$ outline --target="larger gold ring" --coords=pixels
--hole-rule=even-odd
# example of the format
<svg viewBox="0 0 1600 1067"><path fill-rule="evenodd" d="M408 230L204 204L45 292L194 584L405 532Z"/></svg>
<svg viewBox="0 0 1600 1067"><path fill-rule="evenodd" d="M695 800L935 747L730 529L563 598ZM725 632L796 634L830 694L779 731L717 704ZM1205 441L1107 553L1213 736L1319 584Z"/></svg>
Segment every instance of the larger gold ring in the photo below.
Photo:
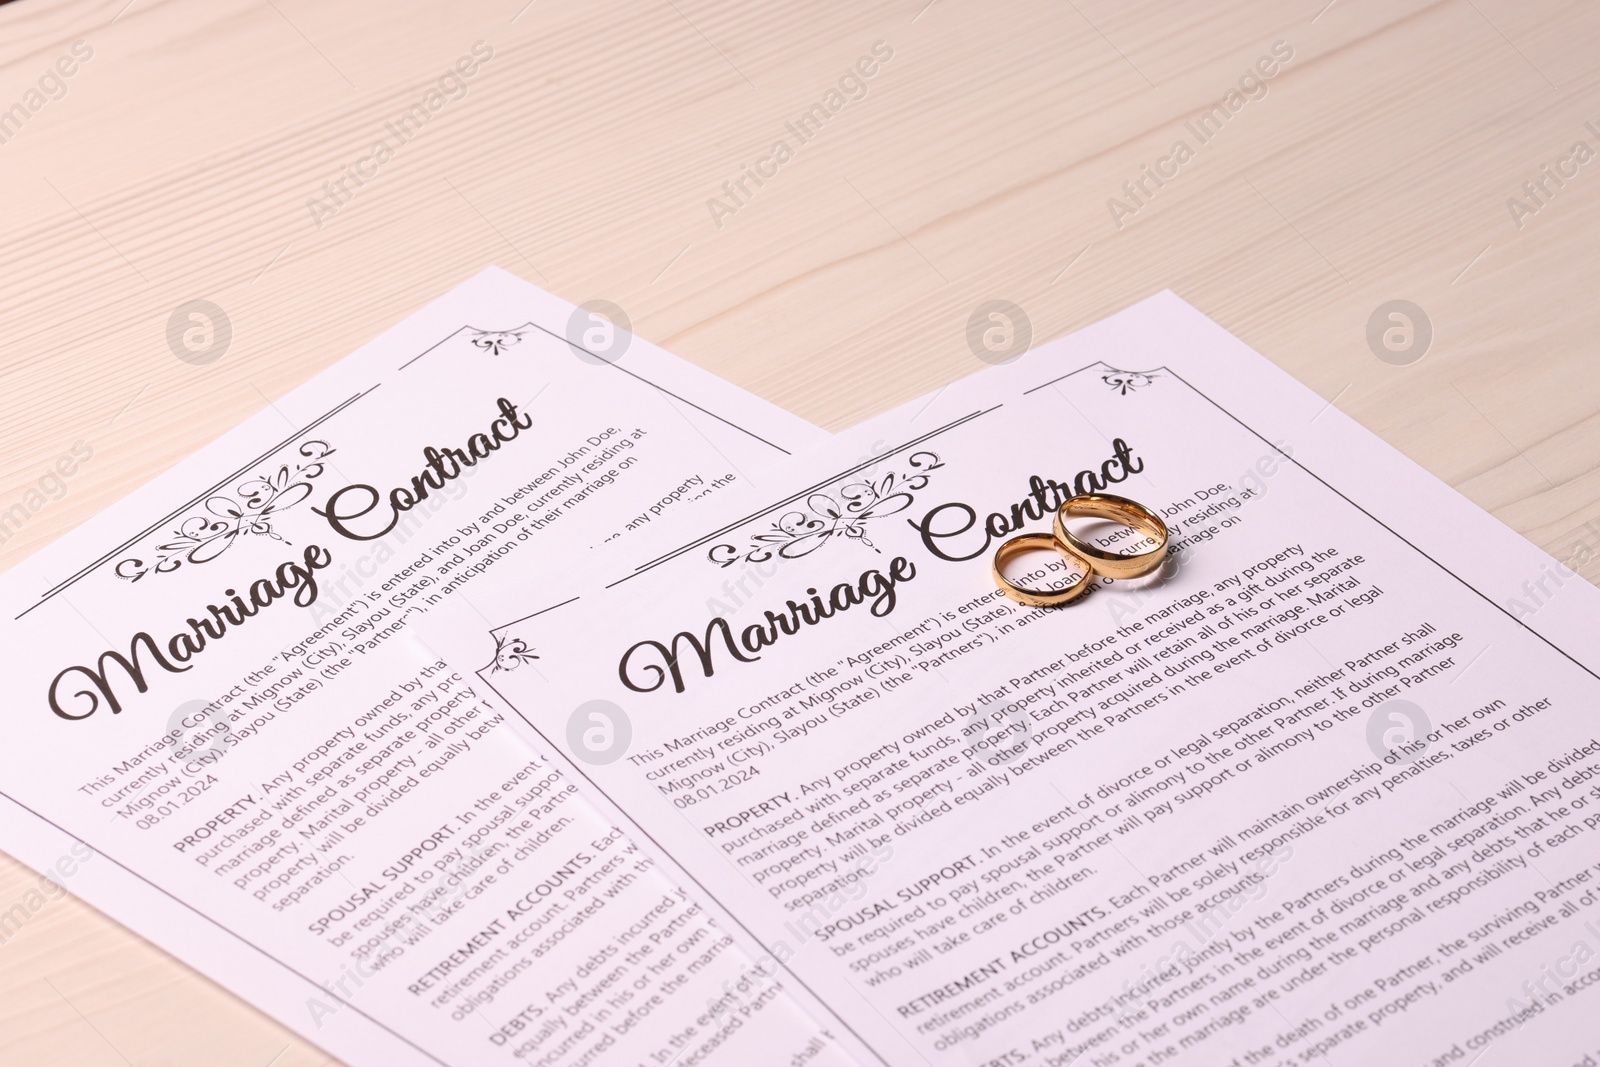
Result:
<svg viewBox="0 0 1600 1067"><path fill-rule="evenodd" d="M1073 497L1061 505L1055 516L1053 527L1055 539L1089 561L1094 571L1112 579L1127 579L1141 577L1157 569L1167 555L1170 543L1170 532L1161 517L1149 508L1132 500L1109 494L1088 494ZM1064 519L1077 516L1102 518L1123 524L1156 542L1154 548L1128 555L1109 551L1087 542L1073 534Z"/></svg>
<svg viewBox="0 0 1600 1067"><path fill-rule="evenodd" d="M1031 607L1053 607L1068 603L1087 592L1093 584L1093 571L1089 562L1050 534L1037 533L1016 536L1003 543L996 552L992 564L992 573L997 587L1010 599ZM1070 564L1081 570L1083 574L1074 584L1062 590L1044 591L1024 588L1010 581L1003 572L1005 565L1013 558L1026 552L1052 548Z"/></svg>

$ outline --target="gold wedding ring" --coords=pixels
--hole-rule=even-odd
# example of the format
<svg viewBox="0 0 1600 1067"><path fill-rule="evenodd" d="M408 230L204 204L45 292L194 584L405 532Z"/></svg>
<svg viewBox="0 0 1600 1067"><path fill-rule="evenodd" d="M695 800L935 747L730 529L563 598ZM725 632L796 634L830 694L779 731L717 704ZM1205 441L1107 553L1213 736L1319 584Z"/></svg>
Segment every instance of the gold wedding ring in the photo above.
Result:
<svg viewBox="0 0 1600 1067"><path fill-rule="evenodd" d="M1036 533L1016 536L1003 543L996 552L992 564L992 574L997 587L1010 599L1031 607L1054 607L1071 602L1086 592L1093 584L1093 571L1088 561L1050 534ZM1062 590L1046 591L1027 589L1012 582L1003 573L1005 565L1017 556L1027 552L1053 548L1063 559L1083 572L1080 578L1072 585Z"/></svg>
<svg viewBox="0 0 1600 1067"><path fill-rule="evenodd" d="M1129 579L1144 576L1158 568L1168 553L1170 533L1162 518L1150 509L1130 499L1109 494L1087 494L1074 497L1062 504L1056 513L1053 526L1054 538L1063 550L1068 549L1088 561L1094 572L1113 579ZM1126 555L1105 550L1078 537L1068 528L1064 519L1069 517L1091 517L1112 520L1145 535L1156 543L1155 547L1141 552Z"/></svg>

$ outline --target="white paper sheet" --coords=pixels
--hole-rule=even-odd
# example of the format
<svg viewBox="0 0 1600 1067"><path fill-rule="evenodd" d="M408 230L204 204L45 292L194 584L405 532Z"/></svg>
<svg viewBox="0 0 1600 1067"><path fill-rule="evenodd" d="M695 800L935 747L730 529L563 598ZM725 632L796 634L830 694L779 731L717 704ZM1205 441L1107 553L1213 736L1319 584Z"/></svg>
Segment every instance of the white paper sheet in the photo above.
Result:
<svg viewBox="0 0 1600 1067"><path fill-rule="evenodd" d="M608 555L604 590L554 608L531 589L482 608L490 623L455 612L430 618L417 633L496 692L737 927L778 975L824 999L868 1061L889 1064L1404 1064L1596 1062L1595 989L1600 987L1600 748L1594 715L1600 691L1600 594L1168 293L1081 332L842 434L785 470L783 483L684 517L672 550L623 545ZM1174 555L1158 578L1106 584L1064 609L1026 610L995 594L989 554L1014 529L1042 531L1062 494L1102 488L1159 507L1176 533ZM487 656L497 639L538 649L538 672Z"/></svg>
<svg viewBox="0 0 1600 1067"><path fill-rule="evenodd" d="M729 490L824 435L813 427L499 270L485 271L1 578L9 735L0 753L0 845L350 1063L744 1063L756 1048L800 1055L832 1044L786 997L764 998L760 1011L724 1011L695 1036L685 1026L744 964L703 914L480 699L482 684L458 677L399 637L427 610L509 583L553 597L583 576L591 545L648 530L693 500ZM0 938L17 937L33 914L26 900L0 917ZM508 643L497 656L537 666L532 651Z"/></svg>

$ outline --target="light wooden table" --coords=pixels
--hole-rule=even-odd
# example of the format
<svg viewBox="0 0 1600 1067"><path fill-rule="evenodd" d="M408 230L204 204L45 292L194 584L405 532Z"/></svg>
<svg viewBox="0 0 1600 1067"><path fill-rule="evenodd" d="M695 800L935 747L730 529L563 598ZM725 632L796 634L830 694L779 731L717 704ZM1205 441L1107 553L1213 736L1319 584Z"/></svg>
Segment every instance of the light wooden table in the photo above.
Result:
<svg viewBox="0 0 1600 1067"><path fill-rule="evenodd" d="M977 369L966 321L988 299L1013 301L1045 341L1168 286L1559 559L1600 547L1600 301L1600 163L1572 160L1575 141L1600 153L1600 5L1584 0L890 0L789 4L727 0L388 0L23 0L0 8L0 110L22 105L0 132L0 509L22 504L27 518L0 545L7 567L491 262L577 302L604 297L624 307L641 335L829 428L839 428ZM0 1062L29 1064L300 1065L331 1062L310 1045L70 897L48 907L0 950ZM1368 317L1393 298L1414 301L1432 321L1432 350L1411 366L1379 361L1366 340ZM223 357L202 367L176 359L166 334L173 309L199 298L224 308L233 336ZM480 63L403 144L389 127L479 43ZM1274 78L1246 86L1205 144L1186 124L1220 103L1265 56ZM29 492L78 441L93 452L55 498ZM33 875L0 857L0 911L20 898ZM803 146L785 124L837 103ZM874 73L827 97L880 40ZM731 201L722 187L759 164L769 175ZM780 166L768 155L778 139L793 152ZM1180 138L1194 158L1169 159Z"/></svg>

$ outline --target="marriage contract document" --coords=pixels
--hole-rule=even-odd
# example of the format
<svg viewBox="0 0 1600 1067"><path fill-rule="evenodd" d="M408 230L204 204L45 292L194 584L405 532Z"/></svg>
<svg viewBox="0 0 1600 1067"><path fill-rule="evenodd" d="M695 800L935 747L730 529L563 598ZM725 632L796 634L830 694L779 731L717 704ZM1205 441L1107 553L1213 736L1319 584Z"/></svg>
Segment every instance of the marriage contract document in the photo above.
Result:
<svg viewBox="0 0 1600 1067"><path fill-rule="evenodd" d="M1355 1064L1596 1063L1600 988L1600 593L1296 383L1171 293L1159 295L1095 326L846 432L783 469L782 482L681 515L670 544L618 543L605 557L600 590L557 601L531 589L430 615L414 635L496 695L631 833L674 868L754 958L748 978L808 991L866 1063L950 1065ZM993 550L1017 531L1045 531L1063 499L1106 490L1158 509L1174 533L1172 555L1157 576L1097 586L1069 607L1030 610L1002 598L988 573ZM1126 529L1085 526L1105 547L1136 547ZM540 657L525 664L495 654L512 643Z"/></svg>
<svg viewBox="0 0 1600 1067"><path fill-rule="evenodd" d="M428 611L500 584L552 595L584 575L591 545L640 536L696 500L730 490L823 434L805 423L506 273L491 269L434 303L0 579L8 736L0 751L0 845L52 879L0 916L0 938L18 937L54 887L63 885L353 1064L749 1064L759 1050L823 1061L837 1054L824 1032L785 996L762 990L708 1013L713 994L738 985L744 965L698 902L662 876L638 846L581 800L556 766L512 732L478 680L455 673L402 637ZM682 1038L681 1003L717 1022L692 1045ZM505 663L533 663L534 651L510 641L496 653Z"/></svg>

